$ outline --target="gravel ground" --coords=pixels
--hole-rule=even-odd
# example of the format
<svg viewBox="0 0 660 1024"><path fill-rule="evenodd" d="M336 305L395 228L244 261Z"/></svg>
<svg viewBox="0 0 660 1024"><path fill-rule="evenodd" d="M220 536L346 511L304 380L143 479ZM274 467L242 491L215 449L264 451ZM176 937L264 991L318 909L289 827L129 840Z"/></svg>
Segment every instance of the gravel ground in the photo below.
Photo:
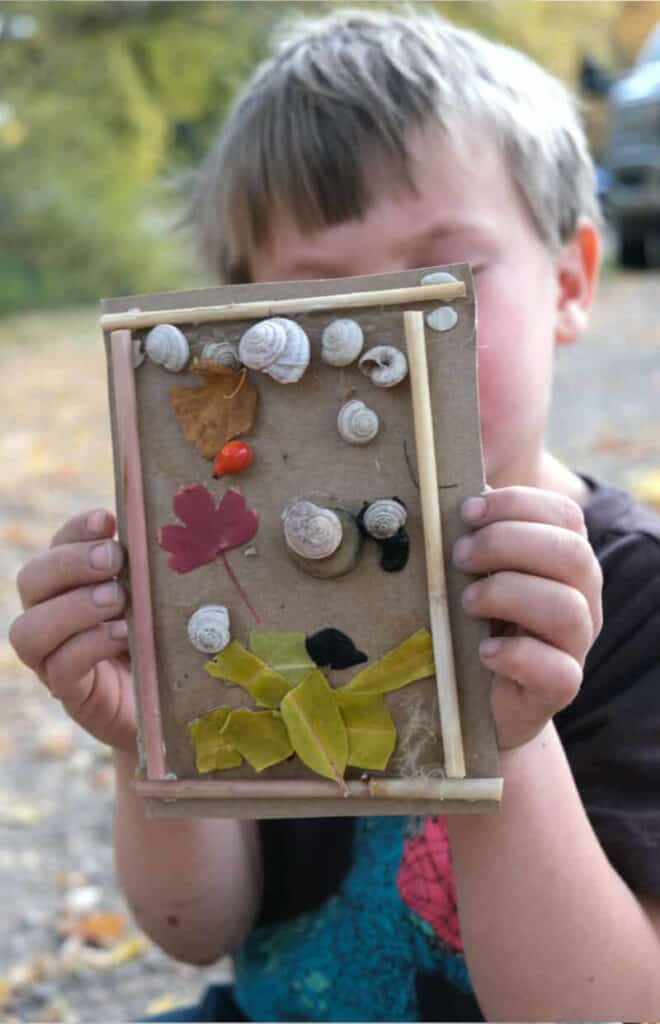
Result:
<svg viewBox="0 0 660 1024"><path fill-rule="evenodd" d="M113 505L104 361L94 312L28 316L0 322L3 370L0 380L0 404L5 418L0 443L4 457L0 485L0 649L0 897L5 923L0 939L0 1012L3 1021L130 1021L159 1005L193 1000L208 981L227 974L227 963L201 969L175 963L150 944L133 925L113 877L111 845L112 773L107 752L69 722L40 684L18 663L6 640L6 628L19 609L13 580L20 565L46 546L54 529L67 517L86 508ZM660 321L657 315L659 273L608 275L604 281L588 336L579 346L558 352L555 405L550 428L551 447L572 466L629 488L657 467L660 450Z"/></svg>

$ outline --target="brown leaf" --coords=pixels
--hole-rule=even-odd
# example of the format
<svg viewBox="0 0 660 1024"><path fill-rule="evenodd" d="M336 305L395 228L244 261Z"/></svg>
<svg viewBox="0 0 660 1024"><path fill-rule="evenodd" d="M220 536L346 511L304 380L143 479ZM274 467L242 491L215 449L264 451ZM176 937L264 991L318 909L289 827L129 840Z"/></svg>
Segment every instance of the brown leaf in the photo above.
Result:
<svg viewBox="0 0 660 1024"><path fill-rule="evenodd" d="M242 371L238 371L207 360L194 360L192 369L203 376L204 383L199 387L175 387L170 390L170 400L185 437L206 459L213 459L224 444L239 435L251 431L254 422L258 395L255 387Z"/></svg>
<svg viewBox="0 0 660 1024"><path fill-rule="evenodd" d="M127 923L126 917L119 913L94 911L72 921L65 930L67 934L76 936L86 942L94 945L107 946L117 942L125 932Z"/></svg>

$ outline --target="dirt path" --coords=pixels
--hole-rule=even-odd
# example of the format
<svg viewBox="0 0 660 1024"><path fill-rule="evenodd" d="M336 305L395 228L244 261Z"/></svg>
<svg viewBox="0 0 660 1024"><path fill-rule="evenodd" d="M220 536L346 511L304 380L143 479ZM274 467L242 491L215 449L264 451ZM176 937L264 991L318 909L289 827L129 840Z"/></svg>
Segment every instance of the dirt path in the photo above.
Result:
<svg viewBox="0 0 660 1024"><path fill-rule="evenodd" d="M130 1020L154 1008L153 1000L193 1000L209 979L224 974L226 964L202 970L174 963L142 938L132 924L114 881L111 850L112 775L107 752L70 723L38 682L18 664L6 640L7 625L19 610L13 581L20 565L47 545L55 528L69 515L95 506L112 506L112 481L103 356L94 312L27 317L0 323L3 369L0 379L2 473L0 477L0 731L0 901L4 918L0 944L0 1014L4 1021L55 1021ZM658 274L611 276L605 281L589 335L579 347L558 353L556 399L550 433L553 449L573 466L627 487L660 463L660 321L657 315ZM107 944L95 946L78 934L83 921L100 942L105 927Z"/></svg>

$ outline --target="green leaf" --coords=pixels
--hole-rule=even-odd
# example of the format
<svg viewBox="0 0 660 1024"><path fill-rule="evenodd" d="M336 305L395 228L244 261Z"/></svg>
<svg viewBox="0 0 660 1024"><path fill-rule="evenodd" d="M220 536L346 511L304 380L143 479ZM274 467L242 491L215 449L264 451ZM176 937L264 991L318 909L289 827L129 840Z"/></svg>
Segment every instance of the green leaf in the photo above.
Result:
<svg viewBox="0 0 660 1024"><path fill-rule="evenodd" d="M292 755L293 749L280 715L273 711L254 711L247 709L235 709L228 717L222 731L222 737L244 757L257 772L280 762Z"/></svg>
<svg viewBox="0 0 660 1024"><path fill-rule="evenodd" d="M410 683L433 675L435 670L431 635L425 628L417 631L378 660L361 671L341 689L348 693L362 693L381 694L398 689Z"/></svg>
<svg viewBox="0 0 660 1024"><path fill-rule="evenodd" d="M199 773L238 767L242 764L242 757L220 734L232 709L225 707L219 707L188 723L188 729L194 744L196 755L196 766Z"/></svg>
<svg viewBox="0 0 660 1024"><path fill-rule="evenodd" d="M279 632L251 631L249 643L251 651L263 661L277 671L293 684L300 683L307 673L317 666L308 654L305 643L305 634L301 632Z"/></svg>
<svg viewBox="0 0 660 1024"><path fill-rule="evenodd" d="M332 692L345 724L348 738L348 765L363 769L384 770L395 748L397 737L395 724L381 694L345 693L343 688Z"/></svg>
<svg viewBox="0 0 660 1024"><path fill-rule="evenodd" d="M304 680L283 699L281 707L282 716L295 752L306 765L316 773L336 781L341 785L348 756L348 737L344 723L326 678L319 669L313 669Z"/></svg>
<svg viewBox="0 0 660 1024"><path fill-rule="evenodd" d="M285 678L243 647L238 641L231 641L225 648L205 664L206 671L212 676L238 685L247 691L261 707L277 709L285 695L292 689L292 685Z"/></svg>

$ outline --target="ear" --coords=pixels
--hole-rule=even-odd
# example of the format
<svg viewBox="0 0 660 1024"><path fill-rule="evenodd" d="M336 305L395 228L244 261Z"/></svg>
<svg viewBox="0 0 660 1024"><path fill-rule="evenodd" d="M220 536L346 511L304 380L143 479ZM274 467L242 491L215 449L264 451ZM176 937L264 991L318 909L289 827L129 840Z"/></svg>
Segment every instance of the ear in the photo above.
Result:
<svg viewBox="0 0 660 1024"><path fill-rule="evenodd" d="M599 232L595 224L587 218L582 218L579 222L574 235L561 249L556 263L558 290L555 340L557 344L570 344L576 341L587 325L589 311L594 300L599 269L601 245Z"/></svg>

